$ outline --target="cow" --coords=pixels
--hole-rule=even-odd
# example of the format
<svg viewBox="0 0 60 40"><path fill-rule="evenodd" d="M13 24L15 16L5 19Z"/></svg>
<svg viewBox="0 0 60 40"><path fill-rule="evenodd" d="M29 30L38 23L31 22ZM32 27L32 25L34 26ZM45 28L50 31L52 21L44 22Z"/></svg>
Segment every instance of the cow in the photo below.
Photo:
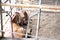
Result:
<svg viewBox="0 0 60 40"><path fill-rule="evenodd" d="M15 12L15 14L11 15L12 19L12 24L13 36L16 38L21 38L25 37L26 31L27 30L23 27L24 25L27 26L28 22L28 15L26 11L25 10L21 10L19 14L19 12ZM27 34L31 35L32 29L28 29L28 33ZM28 35L27 37L29 37ZM8 35L9 35L9 34L8 33Z"/></svg>

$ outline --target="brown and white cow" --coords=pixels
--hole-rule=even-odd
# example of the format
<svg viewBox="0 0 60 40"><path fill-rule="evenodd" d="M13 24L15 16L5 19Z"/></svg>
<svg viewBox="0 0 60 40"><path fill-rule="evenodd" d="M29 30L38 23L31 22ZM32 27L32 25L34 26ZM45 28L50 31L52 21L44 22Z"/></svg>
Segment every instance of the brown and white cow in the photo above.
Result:
<svg viewBox="0 0 60 40"><path fill-rule="evenodd" d="M19 12L14 12L16 13L12 15L12 26L13 30L12 28L13 32L13 36L16 38L21 38L25 37L26 31L27 30L23 27L20 26L23 25L21 26L26 25L27 25L28 19L28 15L26 11L25 10L21 10L19 14ZM31 32L30 28L28 33L30 33L31 35L32 30ZM8 33L8 35L9 35L9 34Z"/></svg>

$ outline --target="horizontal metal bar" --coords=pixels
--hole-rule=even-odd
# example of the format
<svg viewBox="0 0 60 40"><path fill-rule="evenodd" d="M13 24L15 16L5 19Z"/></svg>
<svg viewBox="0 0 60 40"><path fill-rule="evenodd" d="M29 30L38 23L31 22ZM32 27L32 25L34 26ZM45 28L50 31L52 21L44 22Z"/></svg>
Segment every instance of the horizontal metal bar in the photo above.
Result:
<svg viewBox="0 0 60 40"><path fill-rule="evenodd" d="M4 32L6 31L0 30L0 32Z"/></svg>
<svg viewBox="0 0 60 40"><path fill-rule="evenodd" d="M56 6L46 5L31 5L19 4L10 4L2 3L1 2L2 6L7 6L16 7L20 8L18 7L25 8L41 8L41 11L49 11L56 12L60 12L60 6Z"/></svg>
<svg viewBox="0 0 60 40"><path fill-rule="evenodd" d="M24 34L16 32L9 32L15 34L25 35L27 34ZM36 36L32 35L28 35L26 36L31 36L33 38ZM5 32L7 31L0 30L0 32Z"/></svg>
<svg viewBox="0 0 60 40"><path fill-rule="evenodd" d="M1 2L2 6L6 6L17 7L28 8L37 8L48 9L59 10L60 10L60 6L56 6L46 5L32 5L26 4L28 5L22 4L10 4L2 3Z"/></svg>

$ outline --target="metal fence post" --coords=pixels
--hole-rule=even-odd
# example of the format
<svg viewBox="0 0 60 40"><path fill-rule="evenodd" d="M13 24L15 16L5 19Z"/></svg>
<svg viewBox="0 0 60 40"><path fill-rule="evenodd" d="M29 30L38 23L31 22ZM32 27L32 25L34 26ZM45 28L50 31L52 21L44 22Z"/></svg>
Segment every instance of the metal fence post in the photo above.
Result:
<svg viewBox="0 0 60 40"><path fill-rule="evenodd" d="M3 30L3 24L2 15L2 11L1 0L0 1L0 11L1 23L1 30ZM3 35L1 35L3 39L4 35L4 32L0 33Z"/></svg>
<svg viewBox="0 0 60 40"><path fill-rule="evenodd" d="M10 16L11 22L11 26L12 34L12 38L14 38L13 29L12 17ZM12 8L10 6L11 11L11 15L12 15ZM8 1L11 3L11 0Z"/></svg>
<svg viewBox="0 0 60 40"><path fill-rule="evenodd" d="M28 25L27 26L25 38L27 38L24 40L28 40L27 39L28 34L27 33L29 27L30 21L30 17L28 20Z"/></svg>
<svg viewBox="0 0 60 40"><path fill-rule="evenodd" d="M38 18L37 23L36 34L36 40L39 40L38 37L39 32L40 20L41 8L40 8L38 12ZM39 5L41 5L41 0L39 0Z"/></svg>

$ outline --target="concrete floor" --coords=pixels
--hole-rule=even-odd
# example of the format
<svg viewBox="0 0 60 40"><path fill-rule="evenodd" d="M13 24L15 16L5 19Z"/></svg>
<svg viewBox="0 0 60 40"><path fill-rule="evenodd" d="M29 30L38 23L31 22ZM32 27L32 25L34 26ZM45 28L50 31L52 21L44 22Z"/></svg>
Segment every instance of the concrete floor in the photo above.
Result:
<svg viewBox="0 0 60 40"><path fill-rule="evenodd" d="M0 38L0 40L37 40L34 38L26 38L28 39L22 38ZM56 40L58 39L50 38L43 37L39 38L39 40Z"/></svg>

